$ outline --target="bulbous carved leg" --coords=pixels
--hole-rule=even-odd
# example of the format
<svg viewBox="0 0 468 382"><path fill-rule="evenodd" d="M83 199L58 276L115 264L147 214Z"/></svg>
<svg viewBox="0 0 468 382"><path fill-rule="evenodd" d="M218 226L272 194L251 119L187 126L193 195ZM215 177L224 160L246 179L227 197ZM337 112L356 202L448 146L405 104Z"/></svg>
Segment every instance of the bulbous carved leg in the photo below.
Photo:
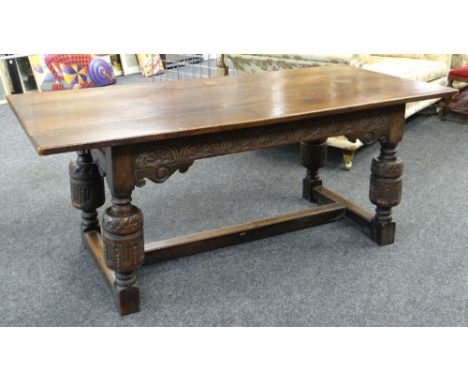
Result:
<svg viewBox="0 0 468 382"><path fill-rule="evenodd" d="M377 206L373 224L373 239L380 245L386 245L394 242L396 223L392 221L392 208L398 205L401 199L403 167L403 162L397 158L396 144L382 142L380 156L372 161L370 187L370 201Z"/></svg>
<svg viewBox="0 0 468 382"><path fill-rule="evenodd" d="M114 294L117 307L121 315L124 315L140 311L140 303L139 290L136 273L137 269L143 264L144 256L143 215L139 209L131 204L131 198L118 198L114 196L113 201L113 205L107 209L103 215L102 224L102 236L103 240L105 261L108 267L115 272Z"/></svg>
<svg viewBox="0 0 468 382"><path fill-rule="evenodd" d="M104 204L105 198L104 183L97 166L94 162L89 151L80 151L76 160L71 162L69 167L71 194L71 200L74 207L82 211L82 216L81 229L82 233L100 230L99 225L97 209Z"/></svg>
<svg viewBox="0 0 468 382"><path fill-rule="evenodd" d="M326 140L322 141L316 142L302 142L300 148L300 160L302 165L308 169L305 177L303 180L303 198L316 203L313 193L314 188L322 186L322 182L319 176L319 170L326 163L327 155L327 147Z"/></svg>

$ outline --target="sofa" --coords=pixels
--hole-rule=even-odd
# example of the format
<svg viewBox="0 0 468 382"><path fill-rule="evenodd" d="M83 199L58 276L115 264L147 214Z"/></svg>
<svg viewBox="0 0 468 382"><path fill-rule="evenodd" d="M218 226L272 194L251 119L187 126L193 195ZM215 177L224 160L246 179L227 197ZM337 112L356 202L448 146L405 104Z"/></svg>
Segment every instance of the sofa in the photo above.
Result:
<svg viewBox="0 0 468 382"><path fill-rule="evenodd" d="M448 72L451 68L460 66L468 59L468 55L434 54L406 54L401 55L393 54L320 54L313 55L291 54L223 54L219 63L220 73L228 74L227 66L232 66L235 72L239 74L246 73L254 73L260 71L268 71L331 65L350 65L368 70L405 78L437 84L446 85ZM355 153L364 144L360 141L352 142L343 136L328 138L327 145L341 149L345 169L350 170ZM437 105L438 99L423 101L408 104L406 110L406 118L432 104ZM464 84L454 84L456 88Z"/></svg>
<svg viewBox="0 0 468 382"><path fill-rule="evenodd" d="M451 69L458 68L465 66L468 66L468 54L453 54L452 57L451 65ZM452 84L453 88L460 89L467 86L467 83L463 82L455 81Z"/></svg>

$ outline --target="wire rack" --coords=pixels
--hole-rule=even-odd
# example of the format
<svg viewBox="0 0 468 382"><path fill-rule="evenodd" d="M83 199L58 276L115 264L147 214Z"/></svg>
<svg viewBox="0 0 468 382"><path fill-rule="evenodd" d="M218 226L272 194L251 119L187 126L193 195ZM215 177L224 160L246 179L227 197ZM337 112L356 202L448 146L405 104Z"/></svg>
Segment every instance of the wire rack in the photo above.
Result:
<svg viewBox="0 0 468 382"><path fill-rule="evenodd" d="M237 73L231 64L225 69L219 67L221 62L225 62L223 55L217 54L167 54L165 55L160 55L165 69L163 73L156 75L152 77L153 81L189 80L199 78L207 78L228 75L236 75Z"/></svg>

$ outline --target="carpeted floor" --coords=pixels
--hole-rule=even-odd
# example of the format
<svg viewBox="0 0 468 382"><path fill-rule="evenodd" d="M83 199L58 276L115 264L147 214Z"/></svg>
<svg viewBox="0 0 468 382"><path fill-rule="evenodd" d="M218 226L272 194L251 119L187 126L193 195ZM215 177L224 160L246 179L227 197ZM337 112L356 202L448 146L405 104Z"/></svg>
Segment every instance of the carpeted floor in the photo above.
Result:
<svg viewBox="0 0 468 382"><path fill-rule="evenodd" d="M397 222L397 239L394 245L380 248L361 233L360 229L347 220L144 268L139 274L143 308L139 314L121 318L116 314L109 290L92 260L80 247L79 228L79 212L70 206L67 166L72 154L38 158L7 104L1 105L0 113L2 180L0 184L0 209L4 217L0 220L0 325L7 326L364 326L466 326L468 322L468 197L468 121L452 113L444 123L427 111L408 121L405 138L400 147L400 156L406 161L403 202L395 211ZM145 235L147 240L160 239L304 208L308 204L301 199L301 184L304 170L299 163L297 146L227 156L196 162L188 173L175 175L163 185L150 184L134 192L134 201L145 213ZM369 208L368 189L371 159L378 153L378 145L361 149L357 155L351 172L342 171L340 154L334 150L329 150L329 163L321 172L327 185ZM138 76L125 81L140 81Z"/></svg>

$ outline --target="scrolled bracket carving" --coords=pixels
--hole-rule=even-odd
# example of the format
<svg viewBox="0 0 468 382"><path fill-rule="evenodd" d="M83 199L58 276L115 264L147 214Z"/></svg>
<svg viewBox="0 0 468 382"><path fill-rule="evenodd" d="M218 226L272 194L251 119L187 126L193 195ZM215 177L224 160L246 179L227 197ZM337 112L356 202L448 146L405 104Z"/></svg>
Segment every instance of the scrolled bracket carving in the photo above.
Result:
<svg viewBox="0 0 468 382"><path fill-rule="evenodd" d="M154 143L156 144L144 145L140 145L138 152L140 152L135 161L135 183L137 187L141 187L146 184L145 177L156 183L163 183L172 175L177 171L184 173L188 171L189 167L193 164L194 160L186 159L182 156L182 158L178 150L170 145Z"/></svg>
<svg viewBox="0 0 468 382"><path fill-rule="evenodd" d="M178 162L164 164L164 163L157 164L152 167L136 168L135 173L135 185L138 187L143 187L146 183L145 178L149 179L155 183L163 183L178 170L181 173L186 173L194 161L188 161L186 162L176 163Z"/></svg>
<svg viewBox="0 0 468 382"><path fill-rule="evenodd" d="M371 118L363 119L355 123L355 132L349 133L345 135L350 141L354 142L358 139L365 145L370 145L375 143L379 141L383 143L387 142L388 138L389 128L389 120L388 115L382 114L376 114Z"/></svg>

